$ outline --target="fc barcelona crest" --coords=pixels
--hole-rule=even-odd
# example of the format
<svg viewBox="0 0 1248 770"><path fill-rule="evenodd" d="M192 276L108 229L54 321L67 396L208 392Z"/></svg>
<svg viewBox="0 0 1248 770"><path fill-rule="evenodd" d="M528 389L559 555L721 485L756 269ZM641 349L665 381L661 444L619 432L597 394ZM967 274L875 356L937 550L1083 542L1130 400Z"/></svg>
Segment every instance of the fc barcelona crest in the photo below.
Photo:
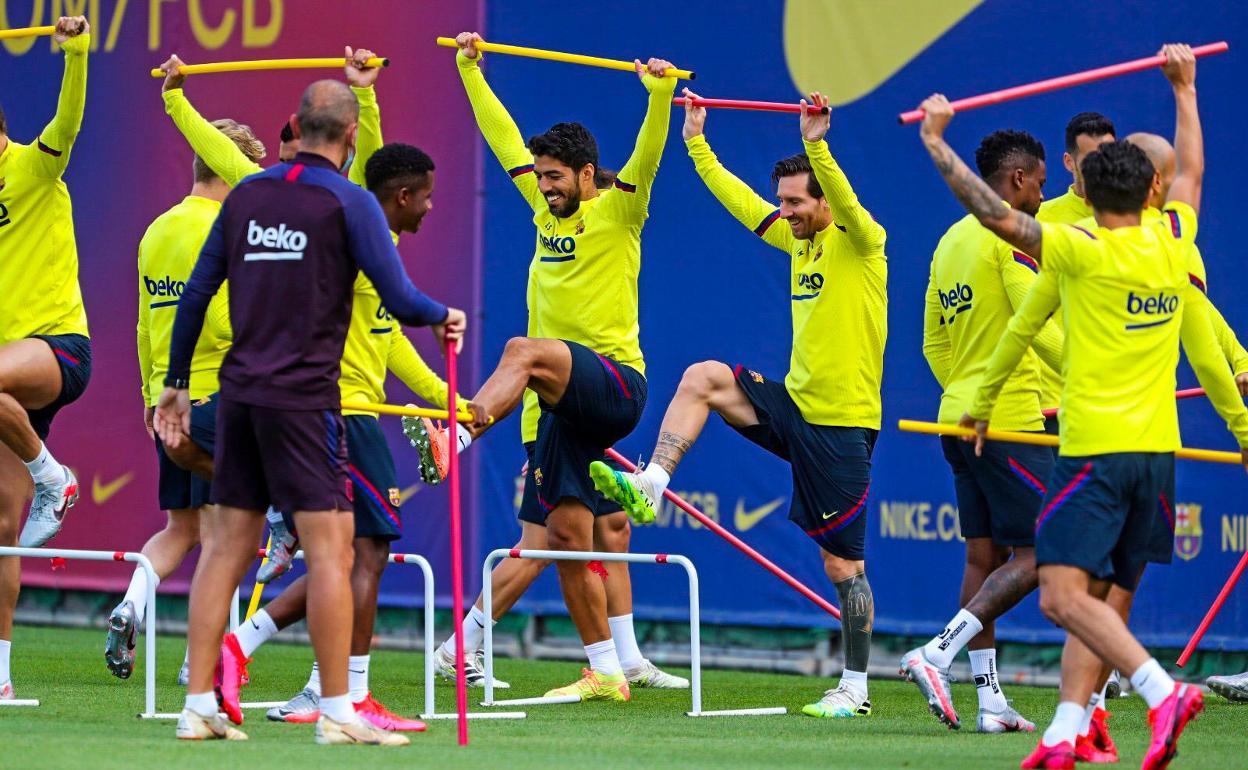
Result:
<svg viewBox="0 0 1248 770"><path fill-rule="evenodd" d="M1196 504L1181 503L1176 505L1175 538L1174 550L1177 556L1184 560L1193 560L1199 553L1202 545L1203 533L1200 516L1201 512L1201 506Z"/></svg>
<svg viewBox="0 0 1248 770"><path fill-rule="evenodd" d="M402 492L398 487L388 488L388 495L391 505L397 508L401 506L402 500Z"/></svg>

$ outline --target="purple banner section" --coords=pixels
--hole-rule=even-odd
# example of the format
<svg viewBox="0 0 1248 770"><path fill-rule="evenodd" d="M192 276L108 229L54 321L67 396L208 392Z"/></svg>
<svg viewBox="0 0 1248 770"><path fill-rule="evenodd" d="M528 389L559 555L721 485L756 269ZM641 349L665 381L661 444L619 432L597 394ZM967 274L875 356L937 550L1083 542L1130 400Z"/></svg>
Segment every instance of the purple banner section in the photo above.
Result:
<svg viewBox="0 0 1248 770"><path fill-rule="evenodd" d="M164 112L159 81L147 73L174 52L188 63L250 59L341 56L345 45L370 48L393 61L377 84L385 139L422 146L437 163L435 206L419 234L404 236L400 249L415 283L435 297L462 308L479 308L478 136L452 62L452 52L435 47L433 37L480 26L477 3L412 3L405 0L162 0L148 3L57 0L0 0L0 28L54 23L54 14L87 12L93 28L86 114L66 179L72 194L84 292L94 351L94 376L85 397L59 415L48 442L53 452L75 469L84 489L55 546L135 551L165 522L156 500L156 453L143 428L135 341L137 244L150 221L189 193L192 152ZM185 84L188 97L206 118L230 117L250 125L270 150L265 163L276 163L279 129L296 109L302 88L317 77L342 78L342 70L193 75ZM54 114L63 62L48 38L2 42L0 96L14 140L30 142ZM397 418L382 418L399 466L405 536L394 548L429 555L442 579L448 576L449 535L444 491L421 488L414 454L400 435ZM122 590L130 572L111 564L69 563L62 569L42 560L25 560L22 579L26 585ZM386 602L419 602L419 580L412 571L392 570L382 588ZM469 392L477 380L477 325L466 349L460 374ZM437 372L445 369L429 331L411 330L412 339ZM465 520L474 521L476 469L470 459L465 470ZM193 564L191 559L161 587L185 591ZM413 399L400 385L389 394L399 404ZM443 579L441 597L448 600L449 579Z"/></svg>

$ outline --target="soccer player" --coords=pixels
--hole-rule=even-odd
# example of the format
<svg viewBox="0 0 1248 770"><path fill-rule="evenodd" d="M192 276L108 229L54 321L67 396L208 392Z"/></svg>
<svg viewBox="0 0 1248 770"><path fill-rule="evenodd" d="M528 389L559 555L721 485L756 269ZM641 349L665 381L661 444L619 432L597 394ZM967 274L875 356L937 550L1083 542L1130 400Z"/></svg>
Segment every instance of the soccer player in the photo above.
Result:
<svg viewBox="0 0 1248 770"><path fill-rule="evenodd" d="M633 430L644 408L647 389L638 337L637 280L641 262L640 235L668 129L675 79L662 76L671 63L657 59L635 64L638 76L649 95L647 110L632 157L619 171L613 188L601 193L594 184L599 155L594 137L580 123L560 123L526 141L481 74L477 33L459 34L457 64L481 132L533 211L537 240L528 282L529 336L510 339L499 365L474 398L475 431L484 430L487 415L500 421L524 400L522 439L532 447L520 518L533 539L553 550L592 551L604 526L621 535L629 527L624 513L594 490L585 466ZM582 562L556 563L564 598L590 660L581 680L547 695L578 695L584 700L628 701L630 685L612 636L603 581ZM608 584L627 582L625 564L608 566Z"/></svg>
<svg viewBox="0 0 1248 770"><path fill-rule="evenodd" d="M1102 705L1117 697L1118 672L1109 670L1087 647L1074 638L1068 638L1066 651L1068 676L1087 682L1092 691L1075 743L1076 759L1089 762L1116 762L1117 748L1108 731L1107 722L1110 714ZM1147 205L1140 216L1143 223L1159 221L1172 184L1175 178L1177 161L1174 149L1167 140L1156 134L1138 132L1127 136L1126 140L1144 151L1155 169ZM1248 395L1248 354L1216 307L1209 302L1207 312L1220 349L1236 375L1236 381L1242 395ZM1112 584L1105 601L1127 622L1134 597L1134 591ZM1191 254L1193 264L1190 269L1192 284L1206 294L1207 280L1204 264L1198 248L1193 243ZM1087 229L1095 229L1095 220L1091 217L1076 224Z"/></svg>
<svg viewBox="0 0 1248 770"><path fill-rule="evenodd" d="M1086 198L1083 181L1079 165L1084 157L1105 142L1114 141L1117 136L1113 122L1098 112L1082 112L1072 117L1065 127L1063 165L1072 177L1072 183L1064 194L1043 202L1035 217L1038 221L1059 224L1072 224L1092 216L1092 209ZM1040 360L1041 389L1041 408L1047 411L1058 408L1062 391L1062 380L1057 370L1046 361ZM1046 431L1055 435L1058 431L1058 419L1054 416L1046 420ZM1060 319L1055 321L1060 330Z"/></svg>
<svg viewBox="0 0 1248 770"><path fill-rule="evenodd" d="M1051 312L1061 305L1066 331L1060 455L1039 517L1036 547L1043 613L1108 663L1129 674L1133 687L1148 702L1152 739L1141 767L1146 770L1165 768L1176 753L1180 732L1204 708L1200 689L1174 681L1146 651L1104 599L1111 581L1131 591L1145 562L1168 563L1173 551L1174 450L1180 445L1174 391L1180 340L1205 390L1248 457L1248 415L1211 329L1205 296L1192 282L1193 251L1204 164L1195 91L1195 58L1188 46L1166 45L1163 71L1172 84L1176 103L1178 168L1161 222L1140 223L1155 171L1144 152L1128 142L1107 143L1083 160L1081 171L1098 226L1095 230L1041 223L1007 206L959 160L942 136L954 112L941 94L925 100L921 136L936 165L959 200L987 227L1041 263L1041 273L1023 306L1009 324L962 424L976 428L981 446L1000 389ZM1074 768L1074 739L1092 687L1075 687L1064 668L1061 697L1055 718L1022 768Z"/></svg>
<svg viewBox="0 0 1248 770"><path fill-rule="evenodd" d="M151 429L154 409L164 378L173 323L179 298L230 187L196 154L193 161L194 182L189 195L151 223L138 247L139 300L137 342L145 427L155 441L159 472L159 504L167 514L166 526L146 541L141 552L148 558L160 581L169 576L199 542L200 514L209 502L218 384L217 373L232 339L226 293L218 291L209 304L204 330L195 348L192 364L191 442L186 442L171 456ZM104 657L109 670L118 678L127 679L133 671L136 633L145 616L148 581L146 570L137 567L124 597L110 615ZM224 118L208 124L236 147L239 153L255 164L265 156L265 148L248 126Z"/></svg>
<svg viewBox="0 0 1248 770"><path fill-rule="evenodd" d="M962 608L938 636L902 657L901 672L919 688L934 716L954 730L961 727L949 687L948 668L961 650L968 647L979 704L977 732L1033 731L1035 727L1008 704L997 677L994 622L1037 586L1034 550L1034 524L1055 458L1050 448L1017 444L990 444L979 457L960 439L942 437L942 451L953 472L961 533L966 541L966 559L960 601ZM1035 260L1007 244L968 214L944 233L932 259L924 320L924 356L943 390L938 417L941 423L956 424L965 412L981 376L1011 316L1022 304L1039 270ZM1001 130L984 137L975 154L977 170L995 194L1012 208L1034 216L1040 207L1046 170L1043 144L1025 131ZM993 412L993 424L1006 430L1042 432L1039 365L1041 355L1059 368L1063 336L1053 323L1046 326L1008 381Z"/></svg>
<svg viewBox="0 0 1248 770"><path fill-rule="evenodd" d="M56 461L43 443L58 411L78 399L86 388L91 373L91 353L86 316L78 280L78 263L69 190L62 179L83 117L91 27L83 16L58 18L53 38L65 53L65 67L56 115L30 146L10 139L4 114L0 109L0 255L0 344L0 545L42 546L57 534L67 511L78 499L79 484L70 470ZM12 620L20 588L20 563L16 557L0 557L0 699L14 699L10 670ZM18 538L22 507L33 491L33 499L27 521Z"/></svg>
<svg viewBox="0 0 1248 770"><path fill-rule="evenodd" d="M358 715L382 729L407 732L424 731L425 724L394 715L372 696L369 686L370 653L380 579L390 554L390 544L402 536L400 491L392 458L376 414L343 411L347 434L348 471L355 489L353 508L355 516L354 559L351 576L354 613L348 673L349 694ZM352 316L342 363L340 383L342 401L384 402L386 370L392 371L421 398L444 409L447 405L447 384L426 365L379 299L377 291L363 274L356 279ZM421 149L405 144L389 144L373 153L361 149L357 157L363 165L368 190L378 199L396 243L401 232L416 232L432 205L434 163ZM239 672L257 649L277 632L306 617L308 577L303 576L286 588L280 596L223 639L222 667L235 675L224 675L223 697L238 701ZM268 719L296 723L316 721L319 716L320 679L315 663L308 684L286 704L269 710Z"/></svg>
<svg viewBox="0 0 1248 770"><path fill-rule="evenodd" d="M866 503L870 478L870 459L881 420L880 387L887 318L885 231L862 206L825 142L831 115L802 113L800 126L805 152L777 162L773 171L779 207L762 198L720 164L704 136L706 111L691 104L696 95L686 90L685 143L701 179L731 214L767 243L791 255L793 341L790 370L782 383L748 368L710 361L689 366L665 415L651 462L639 473L622 473L596 462L591 468L597 487L628 510L634 521L649 522L678 464L697 439L712 411L746 438L791 463L795 499L788 516L820 547L824 568L840 599L846 665L838 686L802 711L813 717L849 717L870 714L867 675L874 609L872 592L865 573ZM827 108L829 99L815 92L810 103Z"/></svg>
<svg viewBox="0 0 1248 770"><path fill-rule="evenodd" d="M379 729L359 718L349 698L346 673L351 631L352 518L344 515L350 490L338 376L351 310L352 286L360 269L372 281L388 311L404 325L432 325L439 339L460 340L466 324L464 313L428 299L406 276L376 198L338 175L355 141L360 109L355 95L341 82L318 81L306 88L293 126L302 146L294 161L245 178L227 197L184 292L175 321L168 374L154 422L163 442L176 448L189 430L189 384L191 356L209 300L227 278L234 342L221 367L212 499L218 506L203 531L204 550L192 582L189 619L190 683L177 734L186 740L246 738L218 712L212 684L231 594L253 561L267 506L294 513L308 565L309 627L321 674L323 695L316 734L318 743L408 744L407 737ZM231 722L242 723L242 713L228 713Z"/></svg>

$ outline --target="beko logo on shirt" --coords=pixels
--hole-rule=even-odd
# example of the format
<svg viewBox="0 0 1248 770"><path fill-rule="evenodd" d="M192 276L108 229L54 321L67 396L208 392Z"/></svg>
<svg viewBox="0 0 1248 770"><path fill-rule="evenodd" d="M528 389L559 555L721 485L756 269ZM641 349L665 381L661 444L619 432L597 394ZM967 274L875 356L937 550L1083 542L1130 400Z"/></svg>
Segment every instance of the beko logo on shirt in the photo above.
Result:
<svg viewBox="0 0 1248 770"><path fill-rule="evenodd" d="M1126 304L1127 313L1133 316L1144 316L1150 319L1137 323L1130 323L1125 326L1127 330L1146 328L1162 325L1172 320L1179 307L1180 300L1178 295L1169 295L1163 291L1158 292L1156 296L1139 296L1129 291ZM1151 317L1166 316L1153 321Z"/></svg>
<svg viewBox="0 0 1248 770"><path fill-rule="evenodd" d="M148 294L153 297L180 297L183 293L186 287L186 282L176 280L169 276L155 280L144 275L143 279L145 288Z"/></svg>
<svg viewBox="0 0 1248 770"><path fill-rule="evenodd" d="M944 322L951 324L956 320L957 315L972 308L973 290L969 285L958 282L953 288L947 291L938 291L940 302L943 310L954 310L947 318L943 318Z"/></svg>
<svg viewBox="0 0 1248 770"><path fill-rule="evenodd" d="M244 255L244 261L274 261L303 260L308 235L302 231L289 229L283 222L276 227L261 227L254 219L248 222L247 241L250 246L264 246L275 251L250 252Z"/></svg>

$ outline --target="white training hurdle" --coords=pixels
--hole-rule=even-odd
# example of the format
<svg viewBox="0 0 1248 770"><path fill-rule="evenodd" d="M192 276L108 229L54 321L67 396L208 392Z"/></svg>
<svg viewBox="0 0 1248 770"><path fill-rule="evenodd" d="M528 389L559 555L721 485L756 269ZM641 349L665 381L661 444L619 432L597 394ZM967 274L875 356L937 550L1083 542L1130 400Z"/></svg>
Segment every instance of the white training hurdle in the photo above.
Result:
<svg viewBox="0 0 1248 770"><path fill-rule="evenodd" d="M125 562L137 564L145 571L147 578L147 591L145 615L143 621L143 633L145 641L145 707L140 716L151 718L155 716L156 648L155 623L155 592L159 580L149 560L140 553L134 552L41 548L0 547L0 557L39 558L60 558L68 560ZM0 701L0 707L39 706L38 699Z"/></svg>
<svg viewBox="0 0 1248 770"><path fill-rule="evenodd" d="M696 569L690 560L683 556L674 554L643 554L537 550L511 548L494 550L485 559L482 571L483 611L486 618L493 618L491 575L494 565L503 558L514 558L548 560L618 562L645 564L672 564L682 566L688 576L690 628L691 688L692 709L685 715L695 717L778 715L787 713L785 707L772 707L703 711L702 706L699 581ZM493 623L487 621L485 625L484 646L485 706L547 705L580 702L577 696L544 697L494 700Z"/></svg>

